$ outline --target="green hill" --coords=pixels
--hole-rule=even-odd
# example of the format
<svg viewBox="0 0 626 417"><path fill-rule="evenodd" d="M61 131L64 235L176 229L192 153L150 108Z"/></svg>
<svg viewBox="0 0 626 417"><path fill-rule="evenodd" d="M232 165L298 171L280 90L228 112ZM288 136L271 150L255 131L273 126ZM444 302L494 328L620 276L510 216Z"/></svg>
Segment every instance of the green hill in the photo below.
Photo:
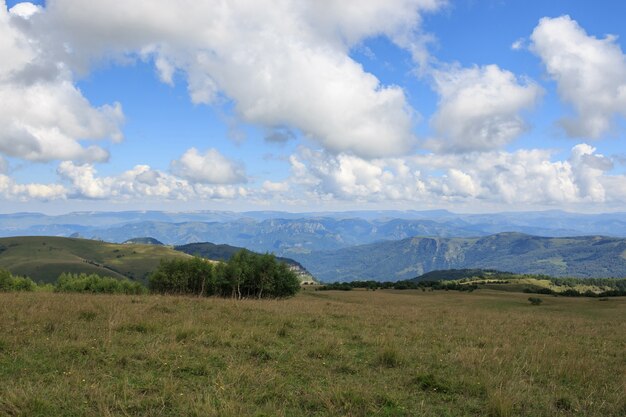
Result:
<svg viewBox="0 0 626 417"><path fill-rule="evenodd" d="M246 248L244 248L223 244L216 244L208 242L201 243L193 243L173 247L178 251L186 253L190 255L202 257L208 259L222 261L228 261L235 253ZM293 271L299 276L302 281L315 281L314 278L306 268L293 259L281 257L276 257L277 260L290 266Z"/></svg>
<svg viewBox="0 0 626 417"><path fill-rule="evenodd" d="M404 282L412 282L417 284L426 283L441 282L443 289L447 286L457 289L464 287L472 287L476 289L488 289L515 292L522 292L576 296L577 295L597 295L601 294L614 295L624 295L626 291L626 279L608 278L561 278L542 275L518 274L494 270L472 269L453 269L432 271Z"/></svg>
<svg viewBox="0 0 626 417"><path fill-rule="evenodd" d="M124 244L116 244L92 240L56 237L11 237L0 239L0 268L5 268L17 275L25 275L31 277L34 281L54 282L62 272L79 273L93 273L120 278L124 277L145 282L149 273L155 270L162 258L187 257L190 256L164 246L152 245Z"/></svg>
<svg viewBox="0 0 626 417"><path fill-rule="evenodd" d="M123 242L123 244L134 244L153 245L164 245L163 243L158 240L151 237L138 237L140 238L135 238L129 239Z"/></svg>
<svg viewBox="0 0 626 417"><path fill-rule="evenodd" d="M415 282L428 281L457 280L472 278L483 279L498 278L498 279L517 276L516 274L489 269L451 269L447 270L437 270L428 272L410 280Z"/></svg>

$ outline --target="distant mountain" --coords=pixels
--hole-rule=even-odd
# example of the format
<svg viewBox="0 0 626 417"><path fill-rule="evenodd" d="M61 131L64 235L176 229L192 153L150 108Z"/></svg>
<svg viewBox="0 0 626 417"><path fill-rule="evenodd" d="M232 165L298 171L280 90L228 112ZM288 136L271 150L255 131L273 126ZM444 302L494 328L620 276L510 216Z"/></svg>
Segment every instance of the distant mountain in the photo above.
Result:
<svg viewBox="0 0 626 417"><path fill-rule="evenodd" d="M151 237L140 237L138 238L132 238L127 240L122 243L125 244L135 244L154 245L158 245L162 246L164 244L158 240Z"/></svg>
<svg viewBox="0 0 626 417"><path fill-rule="evenodd" d="M185 245L175 246L175 250L186 253L193 256L197 256L209 259L216 260L227 261L238 252L245 249L244 248L223 244L216 244L208 242L203 242L201 243L193 243ZM298 274L302 280L309 281L314 281L315 279L308 270L295 260L289 258L277 257L277 260L290 266L292 270Z"/></svg>
<svg viewBox="0 0 626 417"><path fill-rule="evenodd" d="M174 223L149 221L81 232L81 236L115 242L121 242L136 236L151 236L167 244L178 245L208 241L243 247L260 252L270 252L289 257L295 253L307 253L312 251L336 249L383 240L396 240L416 235L433 236L475 236L476 232L452 225L448 225L429 220L408 220L398 219L384 220L338 219L323 218L287 219L273 219L258 221L247 219L225 222L192 222Z"/></svg>
<svg viewBox="0 0 626 417"><path fill-rule="evenodd" d="M560 238L552 238L533 236L517 233L501 233L489 236L470 238L425 238L417 237L396 241L375 243L331 251L325 251L293 255L299 261L319 279L326 282L375 279L379 281L409 279L433 270L473 268L493 269L518 273L544 274L553 276L588 277L626 277L626 239L595 236Z"/></svg>
<svg viewBox="0 0 626 417"><path fill-rule="evenodd" d="M333 251L360 245L405 239L413 237L456 238L480 237L506 232L516 232L534 236L561 237L581 235L599 235L626 238L626 213L582 214L554 211L478 214L460 214L442 210L418 211L387 211L383 210L310 213L292 213L272 211L255 211L239 213L223 211L172 212L150 211L103 212L79 212L56 216L49 216L37 213L0 214L0 236L73 236L120 243L139 236L150 236L168 245L180 245L199 242L212 242L247 248L259 252L270 252L293 259L295 255L328 250Z"/></svg>

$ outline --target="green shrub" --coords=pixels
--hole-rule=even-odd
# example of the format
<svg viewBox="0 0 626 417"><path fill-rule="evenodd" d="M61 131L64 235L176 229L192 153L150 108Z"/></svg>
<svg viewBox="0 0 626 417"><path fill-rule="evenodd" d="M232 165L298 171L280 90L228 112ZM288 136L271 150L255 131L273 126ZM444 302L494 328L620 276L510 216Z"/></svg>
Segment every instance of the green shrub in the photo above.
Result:
<svg viewBox="0 0 626 417"><path fill-rule="evenodd" d="M0 292L25 291L34 291L37 286L31 279L27 277L14 276L8 271L0 268Z"/></svg>
<svg viewBox="0 0 626 417"><path fill-rule="evenodd" d="M76 274L63 273L59 277L55 286L54 292L100 293L113 294L144 294L148 290L140 283L125 279L118 279L110 277L103 277L96 274L86 275L88 274Z"/></svg>
<svg viewBox="0 0 626 417"><path fill-rule="evenodd" d="M544 301L541 298L533 297L529 297L528 300L532 305L539 305Z"/></svg>

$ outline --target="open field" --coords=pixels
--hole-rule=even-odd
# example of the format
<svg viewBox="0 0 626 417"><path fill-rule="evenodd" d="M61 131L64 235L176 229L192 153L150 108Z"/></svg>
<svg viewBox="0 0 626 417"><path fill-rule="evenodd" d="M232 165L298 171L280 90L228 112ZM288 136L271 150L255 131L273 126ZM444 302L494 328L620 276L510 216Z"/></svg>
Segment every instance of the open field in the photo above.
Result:
<svg viewBox="0 0 626 417"><path fill-rule="evenodd" d="M543 305L530 306L527 294L480 290L469 294L450 291L380 291L318 292L307 290L292 299L280 301L235 301L222 299L157 296L122 296L34 293L0 294L0 416L21 416L445 416L623 416L626 411L626 298L603 300L584 298L543 297Z"/></svg>

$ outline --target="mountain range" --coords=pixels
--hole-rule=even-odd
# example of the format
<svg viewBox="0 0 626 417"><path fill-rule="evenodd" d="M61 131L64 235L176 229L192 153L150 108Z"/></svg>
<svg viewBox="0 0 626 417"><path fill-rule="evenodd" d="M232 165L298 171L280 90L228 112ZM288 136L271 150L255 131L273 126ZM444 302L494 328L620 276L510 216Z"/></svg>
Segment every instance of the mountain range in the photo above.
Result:
<svg viewBox="0 0 626 417"><path fill-rule="evenodd" d="M299 254L293 257L305 266L319 280L336 282L358 280L394 281L413 278L433 270L474 268L493 269L518 273L551 275L557 277L626 277L626 239L596 236L556 238L532 236L518 233L501 233L484 237L464 238L447 238L415 237L397 241L381 242L336 250Z"/></svg>
<svg viewBox="0 0 626 417"><path fill-rule="evenodd" d="M145 239L171 246L181 246L205 242L203 250L216 250L207 245L229 245L259 252L268 252L297 261L317 278L326 281L343 281L355 279L397 280L411 278L432 270L454 268L492 268L511 272L547 274L558 276L591 277L625 276L623 238L626 237L626 213L583 214L555 211L479 214L460 214L442 210L410 211L365 211L306 213L263 211L246 212L206 211L175 213L157 211L81 212L52 216L35 213L0 214L0 236L51 236L78 237L117 243L127 242L146 243Z"/></svg>
<svg viewBox="0 0 626 417"><path fill-rule="evenodd" d="M400 240L415 236L432 237L477 237L506 232L514 232L547 237L563 237L581 235L600 235L626 238L626 213L582 214L557 211L479 214L458 214L443 210L425 211L364 211L309 213L295 213L264 211L248 212L205 211L185 213L174 213L153 211L99 212L81 212L55 216L32 213L0 214L0 236L74 236L120 243L133 238L149 236L166 244L177 245L200 242L210 242L244 247L261 252L270 251L280 255L326 250L333 250L382 241Z"/></svg>

